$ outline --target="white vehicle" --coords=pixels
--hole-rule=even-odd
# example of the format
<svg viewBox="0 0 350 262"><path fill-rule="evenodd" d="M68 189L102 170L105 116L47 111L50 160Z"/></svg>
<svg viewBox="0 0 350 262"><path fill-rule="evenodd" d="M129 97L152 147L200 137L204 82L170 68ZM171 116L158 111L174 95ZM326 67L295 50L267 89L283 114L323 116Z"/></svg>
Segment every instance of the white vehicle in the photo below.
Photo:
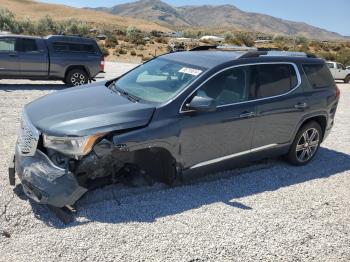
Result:
<svg viewBox="0 0 350 262"><path fill-rule="evenodd" d="M345 68L345 66L339 63L330 61L328 61L326 62L335 80L342 80L346 83L349 83L350 81L350 67Z"/></svg>

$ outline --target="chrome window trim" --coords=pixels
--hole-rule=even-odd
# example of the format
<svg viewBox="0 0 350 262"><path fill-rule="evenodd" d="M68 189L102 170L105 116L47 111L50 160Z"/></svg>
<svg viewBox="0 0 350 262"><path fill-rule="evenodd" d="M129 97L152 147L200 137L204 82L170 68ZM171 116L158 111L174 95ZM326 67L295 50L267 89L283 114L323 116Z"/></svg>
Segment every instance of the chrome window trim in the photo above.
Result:
<svg viewBox="0 0 350 262"><path fill-rule="evenodd" d="M269 144L267 145L240 152L217 158L201 162L190 167L189 169L193 169L204 166L220 162L226 160L234 158L240 156L252 153L257 152L268 149L278 146L278 144Z"/></svg>
<svg viewBox="0 0 350 262"><path fill-rule="evenodd" d="M228 104L216 106L218 108L235 105L250 103L258 101L266 100L281 97L289 94L293 92L300 87L302 82L300 73L298 68L296 64L292 62L262 62L260 63L253 63L236 65L228 67L225 68L217 72L208 78L194 90L190 93L182 103L180 107L179 112L180 114L185 113L192 112L195 110L185 110L187 111L182 110L184 104L190 96L191 96L200 88L211 79L217 75L227 70L234 68L242 67L247 66L262 65L279 64L288 65L292 65L295 69L298 82L296 86L287 92L279 95L261 98L245 101Z"/></svg>

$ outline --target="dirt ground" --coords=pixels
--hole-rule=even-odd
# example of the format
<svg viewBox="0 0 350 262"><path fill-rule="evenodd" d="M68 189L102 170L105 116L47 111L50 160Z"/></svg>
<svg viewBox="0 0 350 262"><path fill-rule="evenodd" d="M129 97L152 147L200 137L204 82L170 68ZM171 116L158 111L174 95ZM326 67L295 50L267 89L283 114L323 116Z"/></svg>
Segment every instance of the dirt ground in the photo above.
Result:
<svg viewBox="0 0 350 262"><path fill-rule="evenodd" d="M41 96L66 87L59 82L36 82L24 80L0 80L0 89L0 191L0 261L188 261L350 261L350 84L339 84L341 96L334 129L323 145L314 161L305 167L293 167L278 159L265 161L246 168L231 170L212 175L210 179L187 185L170 188L160 185L142 188L127 188L115 185L89 192L77 203L78 209L73 223L64 225L45 207L28 200L18 184L14 189L8 184L7 162L14 149L20 114L24 105ZM135 65L107 62L107 78L118 75Z"/></svg>

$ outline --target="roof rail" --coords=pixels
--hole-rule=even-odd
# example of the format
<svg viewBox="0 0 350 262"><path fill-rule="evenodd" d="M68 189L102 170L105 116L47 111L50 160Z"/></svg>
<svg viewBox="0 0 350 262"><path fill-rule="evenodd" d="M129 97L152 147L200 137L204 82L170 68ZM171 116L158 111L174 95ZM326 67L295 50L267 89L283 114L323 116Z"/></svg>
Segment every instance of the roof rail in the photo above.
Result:
<svg viewBox="0 0 350 262"><path fill-rule="evenodd" d="M256 51L257 49L253 47L240 46L232 45L205 45L203 46L198 46L191 49L188 51L204 51L213 49L217 50L228 51Z"/></svg>
<svg viewBox="0 0 350 262"><path fill-rule="evenodd" d="M204 45L202 46L198 46L191 49L188 51L204 51L212 49L217 49L218 46L216 45Z"/></svg>
<svg viewBox="0 0 350 262"><path fill-rule="evenodd" d="M262 55L266 55L269 53L266 51L249 51L251 52L247 52L240 56L239 59L250 58L260 57Z"/></svg>
<svg viewBox="0 0 350 262"><path fill-rule="evenodd" d="M251 58L263 56L279 56L298 57L316 58L318 57L313 54L308 54L303 52L299 52L281 51L254 51L252 52L248 52L239 57L239 59L246 58Z"/></svg>

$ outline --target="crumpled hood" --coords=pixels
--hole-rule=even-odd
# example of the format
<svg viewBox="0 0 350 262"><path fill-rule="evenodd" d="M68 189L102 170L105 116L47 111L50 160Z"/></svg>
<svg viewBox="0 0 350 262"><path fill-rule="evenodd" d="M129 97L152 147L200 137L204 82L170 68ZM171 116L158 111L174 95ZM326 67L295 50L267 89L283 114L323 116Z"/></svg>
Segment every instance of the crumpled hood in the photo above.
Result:
<svg viewBox="0 0 350 262"><path fill-rule="evenodd" d="M25 107L26 113L32 124L41 131L46 134L58 136L82 136L105 132L114 131L144 126L148 124L152 116L155 109L154 105L133 102L126 98L112 91L105 86L105 81L85 86L68 89L49 94L30 103Z"/></svg>

